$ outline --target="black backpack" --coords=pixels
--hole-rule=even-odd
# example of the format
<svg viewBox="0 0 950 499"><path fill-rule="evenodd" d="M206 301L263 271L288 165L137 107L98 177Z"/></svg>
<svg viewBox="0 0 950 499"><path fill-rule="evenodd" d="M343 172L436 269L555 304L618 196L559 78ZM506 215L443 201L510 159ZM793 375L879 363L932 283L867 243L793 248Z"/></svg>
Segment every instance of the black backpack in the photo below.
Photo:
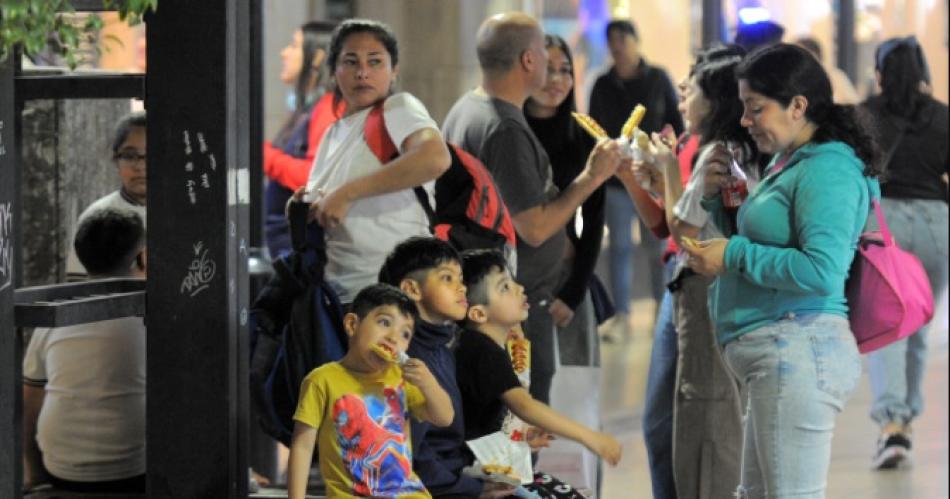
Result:
<svg viewBox="0 0 950 499"><path fill-rule="evenodd" d="M306 225L306 203L293 203L290 225L294 251L274 262L274 274L256 298L250 313L251 327L250 396L257 413L258 423L266 433L289 447L294 426L293 415L296 409L302 380L314 369L328 362L339 360L346 354L347 340L342 324L343 310L337 295L324 280L324 269L326 262L322 231L317 224Z"/></svg>

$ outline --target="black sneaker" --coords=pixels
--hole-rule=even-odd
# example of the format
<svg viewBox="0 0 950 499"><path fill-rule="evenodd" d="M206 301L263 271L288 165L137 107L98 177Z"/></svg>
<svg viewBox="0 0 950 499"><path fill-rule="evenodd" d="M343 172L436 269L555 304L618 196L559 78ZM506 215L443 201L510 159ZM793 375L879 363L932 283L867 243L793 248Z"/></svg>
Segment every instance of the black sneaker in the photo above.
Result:
<svg viewBox="0 0 950 499"><path fill-rule="evenodd" d="M885 435L880 438L878 442L878 449L873 461L873 467L876 469L894 469L898 467L903 463L909 460L910 456L911 442L907 435L900 433L893 433L895 434Z"/></svg>

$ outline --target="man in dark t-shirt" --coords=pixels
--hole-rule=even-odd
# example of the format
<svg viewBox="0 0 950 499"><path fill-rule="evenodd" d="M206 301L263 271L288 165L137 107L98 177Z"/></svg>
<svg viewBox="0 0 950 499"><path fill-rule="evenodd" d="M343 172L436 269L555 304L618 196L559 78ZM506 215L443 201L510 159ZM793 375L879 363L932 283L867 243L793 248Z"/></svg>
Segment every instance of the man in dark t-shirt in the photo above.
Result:
<svg viewBox="0 0 950 499"><path fill-rule="evenodd" d="M648 109L639 127L647 133L658 132L668 123L672 126L677 136L683 131L683 121L678 109L678 98L672 81L665 70L647 63L640 52L637 31L632 22L625 20L616 20L609 23L606 29L607 42L614 64L609 71L596 80L590 96L589 114L600 124L611 137L617 137L636 104L642 104ZM619 180L613 179L606 184L606 219L609 237L608 251L611 282L611 292L616 307L617 317L605 340L618 340L628 335L631 289L633 277L634 247L632 241L631 224L636 217L634 205ZM647 252L650 266L647 270L653 297L659 303L664 287L660 257L665 247L641 221L640 226L641 240L639 248Z"/></svg>
<svg viewBox="0 0 950 499"><path fill-rule="evenodd" d="M543 148L525 121L522 108L527 97L545 82L547 67L547 53L542 32L536 19L522 13L506 13L491 17L482 24L477 35L477 51L482 73L482 85L460 98L449 112L443 128L443 137L479 158L492 174L511 214L518 236L517 277L525 286L533 312L523 327L532 344L531 395L547 403L555 365L554 324L548 309L553 301L567 242L564 228L579 206L600 185L615 172L621 161L619 148L613 141L605 141L597 146L589 158L587 167L563 193L553 185L550 162Z"/></svg>

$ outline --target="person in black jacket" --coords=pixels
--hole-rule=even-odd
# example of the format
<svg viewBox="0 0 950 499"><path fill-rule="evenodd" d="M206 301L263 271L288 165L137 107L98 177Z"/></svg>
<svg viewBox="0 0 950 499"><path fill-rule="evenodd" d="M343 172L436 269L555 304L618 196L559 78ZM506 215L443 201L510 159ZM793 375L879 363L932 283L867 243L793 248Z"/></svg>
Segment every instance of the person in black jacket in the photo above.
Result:
<svg viewBox="0 0 950 499"><path fill-rule="evenodd" d="M948 151L948 106L934 99L929 93L930 73L921 49L915 37L887 39L878 49L876 55L876 73L882 92L863 103L862 108L870 113L877 127L877 142L886 159L881 205L892 234L900 247L915 254L924 266L937 302L948 283L948 194L947 174L950 163ZM882 428L873 464L877 468L894 468L909 458L911 445L911 422L923 409L921 385L925 370L927 325L909 337L869 354L869 373L874 400L870 415Z"/></svg>
<svg viewBox="0 0 950 499"><path fill-rule="evenodd" d="M613 137L618 137L621 129L636 104L645 105L647 112L639 127L646 133L658 132L667 124L671 125L678 136L683 130L682 118L677 110L678 100L673 83L665 70L646 63L639 50L639 39L634 24L625 20L614 20L607 25L606 34L614 64L609 71L596 80L590 98L589 114ZM620 182L615 177L606 183L606 215L609 232L609 245L611 288L618 316L616 324L622 326L619 331L626 335L631 295L631 283L633 276L633 249L630 225L636 215L633 204ZM641 222L641 244L649 253L648 262L659 262L663 246ZM649 272L653 297L659 304L664 285L661 265L651 265ZM615 339L615 333L604 338Z"/></svg>
<svg viewBox="0 0 950 499"><path fill-rule="evenodd" d="M576 365L596 365L598 356L596 329L587 291L600 251L604 223L605 189L603 185L596 189L581 206L582 232L577 234L575 217L569 221L566 228L568 237L572 243L561 286L549 309L560 331L558 336L562 363ZM557 36L546 35L545 44L548 54L548 70L545 86L534 92L525 104L525 118L550 158L554 184L561 190L565 190L583 169L595 141L580 128L570 115L575 111L573 61L570 50L565 40Z"/></svg>

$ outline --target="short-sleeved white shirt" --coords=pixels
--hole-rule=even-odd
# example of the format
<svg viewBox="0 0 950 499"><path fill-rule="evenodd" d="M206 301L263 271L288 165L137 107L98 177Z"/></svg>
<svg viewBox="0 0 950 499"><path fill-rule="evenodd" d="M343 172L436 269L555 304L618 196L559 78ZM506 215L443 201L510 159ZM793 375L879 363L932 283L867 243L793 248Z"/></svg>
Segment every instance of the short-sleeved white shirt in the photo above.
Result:
<svg viewBox="0 0 950 499"><path fill-rule="evenodd" d="M674 206L673 213L677 218L693 226L701 228L698 239L703 240L723 237L722 233L715 224L709 220L709 214L701 204L704 189L703 182L705 174L708 169L708 160L712 153L714 144L708 144L699 151L695 167L685 188L680 198Z"/></svg>
<svg viewBox="0 0 950 499"><path fill-rule="evenodd" d="M57 478L75 481L108 481L128 478L145 473L146 331L142 317L129 317L54 329L42 328L35 331L25 354L23 365L24 383L45 387L45 396L37 425L37 442L42 452L45 467Z"/></svg>
<svg viewBox="0 0 950 499"><path fill-rule="evenodd" d="M343 303L351 302L360 289L376 282L379 269L390 251L400 242L412 236L430 235L428 218L411 188L400 191L362 199L354 203L340 225L326 231L326 238L328 262L326 269L327 279L337 290ZM339 120L327 130L320 145L306 186L312 200L318 199L316 192L329 193L348 182L372 174L384 166L368 147L364 137L364 125L371 109L369 108ZM402 145L406 138L418 130L431 127L438 134L438 127L420 100L407 93L399 93L388 97L383 106L384 123L394 144L403 152ZM434 182L428 182L422 187L432 196Z"/></svg>

